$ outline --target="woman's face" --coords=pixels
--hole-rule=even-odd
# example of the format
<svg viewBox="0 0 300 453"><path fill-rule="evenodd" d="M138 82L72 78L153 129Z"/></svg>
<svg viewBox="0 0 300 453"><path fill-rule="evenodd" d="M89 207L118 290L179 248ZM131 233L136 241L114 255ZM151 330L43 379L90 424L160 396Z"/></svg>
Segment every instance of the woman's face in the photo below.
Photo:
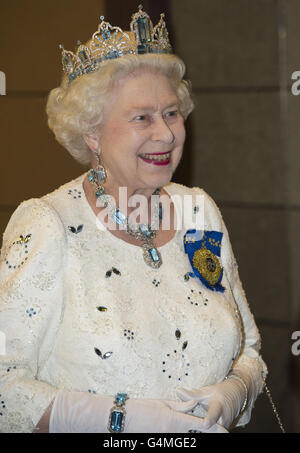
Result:
<svg viewBox="0 0 300 453"><path fill-rule="evenodd" d="M149 72L141 72L133 77L128 77L119 81L114 89L110 104L105 112L104 119L104 124L101 128L99 136L99 145L101 162L107 172L107 179L106 188L119 186L126 186L130 192L142 193L150 189L153 190L168 183L181 159L185 137L184 119L180 113L178 100L174 89L166 76Z"/></svg>

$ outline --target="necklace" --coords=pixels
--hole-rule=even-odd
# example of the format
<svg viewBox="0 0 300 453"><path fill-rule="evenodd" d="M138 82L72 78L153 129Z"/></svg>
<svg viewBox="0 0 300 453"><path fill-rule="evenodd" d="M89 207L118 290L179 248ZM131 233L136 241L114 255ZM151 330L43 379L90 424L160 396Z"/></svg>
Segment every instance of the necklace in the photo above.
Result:
<svg viewBox="0 0 300 453"><path fill-rule="evenodd" d="M157 188L152 195L155 195L153 206L154 215L152 218L152 208L151 211L151 224L139 224L135 227L129 223L128 217L123 214L120 209L113 204L111 200L111 196L107 195L97 176L97 172L93 169L91 169L88 174L88 180L94 186L96 197L103 203L105 208L107 208L110 216L113 221L119 225L125 226L124 231L129 235L142 243L141 245L143 252L143 257L146 264L154 269L159 268L162 264L162 259L159 250L154 246L153 241L156 236L156 229L162 217L162 207L158 196L160 192L160 188Z"/></svg>

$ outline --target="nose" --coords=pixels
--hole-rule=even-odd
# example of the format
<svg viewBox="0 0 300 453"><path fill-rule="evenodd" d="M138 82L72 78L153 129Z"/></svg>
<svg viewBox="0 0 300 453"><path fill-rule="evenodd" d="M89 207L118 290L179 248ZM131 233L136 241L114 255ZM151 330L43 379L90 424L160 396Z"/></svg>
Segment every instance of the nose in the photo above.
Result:
<svg viewBox="0 0 300 453"><path fill-rule="evenodd" d="M152 140L154 141L158 141L163 142L167 144L172 144L174 141L175 137L171 129L166 121L162 116L158 116L155 120L153 126Z"/></svg>

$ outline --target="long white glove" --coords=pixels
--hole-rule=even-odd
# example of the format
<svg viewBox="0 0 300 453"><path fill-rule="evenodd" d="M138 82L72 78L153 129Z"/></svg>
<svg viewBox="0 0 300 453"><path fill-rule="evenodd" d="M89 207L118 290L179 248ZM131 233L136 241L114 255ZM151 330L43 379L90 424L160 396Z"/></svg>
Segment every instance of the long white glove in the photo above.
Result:
<svg viewBox="0 0 300 453"><path fill-rule="evenodd" d="M173 401L149 399L128 399L124 407L126 411L124 433L187 433L191 430L195 430L201 432L227 432L223 427L215 424L208 429L204 428L202 419L185 413L191 410L197 405L197 401L177 402ZM49 433L108 433L108 422L111 408L114 406L114 398L100 395L93 395L81 392L71 392L64 390L59 390L53 404L50 417L49 428Z"/></svg>
<svg viewBox="0 0 300 453"><path fill-rule="evenodd" d="M229 428L237 418L245 407L245 404L249 397L249 379L239 373L240 379L233 374L230 378L220 383L208 386L206 386L196 390L190 390L182 388L177 390L177 394L182 400L187 402L193 400L197 400L199 405L200 405L207 411L206 415L203 419L203 427L208 429L215 424L218 423L222 426Z"/></svg>

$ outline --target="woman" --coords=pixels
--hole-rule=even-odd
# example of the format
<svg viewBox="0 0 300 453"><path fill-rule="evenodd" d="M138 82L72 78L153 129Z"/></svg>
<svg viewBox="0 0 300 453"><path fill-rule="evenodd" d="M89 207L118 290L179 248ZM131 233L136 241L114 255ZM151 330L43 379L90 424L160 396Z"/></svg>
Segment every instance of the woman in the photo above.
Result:
<svg viewBox="0 0 300 453"><path fill-rule="evenodd" d="M188 85L183 79L185 69L181 60L172 54L163 17L154 29L148 15L141 8L132 17L131 32L126 33L102 20L87 46L79 45L76 55L63 49L63 68L65 73L61 86L50 93L47 108L49 124L59 142L79 161L90 166L92 170L40 199L32 199L22 203L13 215L5 232L1 261L1 329L6 335L6 355L1 357L1 430L16 432L221 432L249 421L254 402L262 389L266 368L259 354L260 338L240 282L227 231L219 211L212 199L202 189L185 187L169 182L182 156L185 137L184 121L193 108Z"/></svg>

